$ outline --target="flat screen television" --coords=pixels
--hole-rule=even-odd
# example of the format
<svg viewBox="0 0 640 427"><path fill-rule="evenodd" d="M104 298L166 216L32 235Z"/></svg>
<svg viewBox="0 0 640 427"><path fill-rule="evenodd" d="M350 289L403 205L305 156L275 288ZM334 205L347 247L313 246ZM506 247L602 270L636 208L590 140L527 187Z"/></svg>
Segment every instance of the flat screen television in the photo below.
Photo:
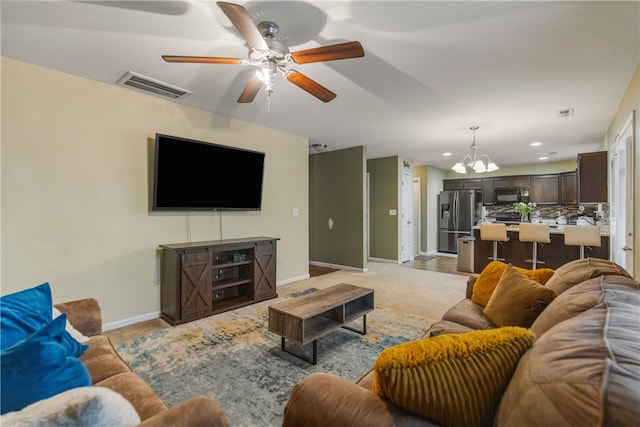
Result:
<svg viewBox="0 0 640 427"><path fill-rule="evenodd" d="M261 210L263 178L265 153L236 148L156 133L155 146L152 211L189 210Z"/></svg>

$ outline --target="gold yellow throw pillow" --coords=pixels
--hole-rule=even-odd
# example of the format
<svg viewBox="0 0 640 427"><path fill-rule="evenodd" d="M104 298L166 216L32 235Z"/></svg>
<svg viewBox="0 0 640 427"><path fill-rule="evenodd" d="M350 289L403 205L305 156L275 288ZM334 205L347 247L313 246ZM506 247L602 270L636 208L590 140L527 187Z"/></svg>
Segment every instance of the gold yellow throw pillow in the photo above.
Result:
<svg viewBox="0 0 640 427"><path fill-rule="evenodd" d="M374 366L373 392L410 412L446 427L491 425L501 397L508 384L520 358L533 345L534 335L529 329L517 327L505 327L459 334L446 334L402 344L382 350Z"/></svg>
<svg viewBox="0 0 640 427"><path fill-rule="evenodd" d="M491 296L504 272L507 267L506 263L499 261L492 261L484 268L475 281L471 299L485 308ZM546 268L530 270L518 267L514 268L529 278L543 285L550 279L554 272L554 270Z"/></svg>
<svg viewBox="0 0 640 427"><path fill-rule="evenodd" d="M530 327L538 316L555 297L555 293L536 281L527 277L510 264L505 270L487 304L482 313L497 326L513 326Z"/></svg>

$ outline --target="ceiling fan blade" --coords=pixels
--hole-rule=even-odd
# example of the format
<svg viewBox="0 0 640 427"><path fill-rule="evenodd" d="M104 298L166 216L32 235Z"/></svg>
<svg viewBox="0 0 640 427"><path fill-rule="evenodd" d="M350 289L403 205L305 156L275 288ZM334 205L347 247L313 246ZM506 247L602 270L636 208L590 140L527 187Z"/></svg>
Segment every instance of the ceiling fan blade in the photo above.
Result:
<svg viewBox="0 0 640 427"><path fill-rule="evenodd" d="M166 62L187 63L204 63L227 64L241 64L244 62L240 59L235 58L219 57L214 57L192 56L184 56L162 55L162 57Z"/></svg>
<svg viewBox="0 0 640 427"><path fill-rule="evenodd" d="M356 41L343 43L293 52L292 51L291 56L294 61L299 64L345 59L360 57L364 57L364 51L360 43Z"/></svg>
<svg viewBox="0 0 640 427"><path fill-rule="evenodd" d="M261 51L269 51L269 47L258 29L243 6L231 3L218 1L217 4L233 24L240 32L250 48Z"/></svg>
<svg viewBox="0 0 640 427"><path fill-rule="evenodd" d="M264 83L254 75L249 81L243 90L243 91L237 101L239 103L251 103L254 99Z"/></svg>
<svg viewBox="0 0 640 427"><path fill-rule="evenodd" d="M328 102L334 99L337 95L313 80L306 76L296 71L291 71L287 73L286 78L292 83L324 102Z"/></svg>

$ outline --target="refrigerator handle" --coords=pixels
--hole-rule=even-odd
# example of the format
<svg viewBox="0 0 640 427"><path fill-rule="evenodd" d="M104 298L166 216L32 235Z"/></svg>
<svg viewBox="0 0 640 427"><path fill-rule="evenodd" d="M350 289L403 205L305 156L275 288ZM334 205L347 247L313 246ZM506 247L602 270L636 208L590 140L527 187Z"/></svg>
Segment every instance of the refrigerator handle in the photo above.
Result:
<svg viewBox="0 0 640 427"><path fill-rule="evenodd" d="M453 213L452 211L453 217L453 221L454 229L458 229L459 214L458 209L458 205L459 199L458 201L459 194L458 192L454 192L453 196Z"/></svg>

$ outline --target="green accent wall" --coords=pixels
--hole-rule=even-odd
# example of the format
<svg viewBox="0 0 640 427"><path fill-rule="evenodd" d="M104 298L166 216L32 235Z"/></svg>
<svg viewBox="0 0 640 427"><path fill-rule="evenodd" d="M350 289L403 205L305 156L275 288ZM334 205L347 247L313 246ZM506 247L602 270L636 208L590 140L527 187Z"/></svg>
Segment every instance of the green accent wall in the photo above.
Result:
<svg viewBox="0 0 640 427"><path fill-rule="evenodd" d="M393 260L398 260L398 242L400 237L398 228L399 202L399 160L397 156L367 160L367 171L369 175L369 184L370 240L369 255L374 258ZM390 210L395 210L397 215L390 215Z"/></svg>
<svg viewBox="0 0 640 427"><path fill-rule="evenodd" d="M365 147L360 146L352 148L321 153L309 156L309 249L310 261L362 269L366 268L365 223L366 216L365 171L366 154ZM328 225L332 221L332 228Z"/></svg>

